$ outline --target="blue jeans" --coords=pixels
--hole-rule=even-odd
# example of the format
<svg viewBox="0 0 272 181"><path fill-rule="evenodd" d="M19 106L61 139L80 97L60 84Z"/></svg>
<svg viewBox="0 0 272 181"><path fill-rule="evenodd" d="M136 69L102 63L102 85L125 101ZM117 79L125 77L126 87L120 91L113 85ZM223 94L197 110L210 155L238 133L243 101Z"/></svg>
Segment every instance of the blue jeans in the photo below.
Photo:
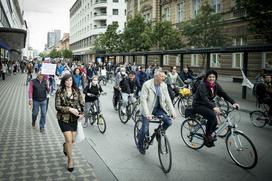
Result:
<svg viewBox="0 0 272 181"><path fill-rule="evenodd" d="M141 127L140 132L138 140L138 146L141 148L143 148L143 144L145 136L145 135L149 135L149 120L147 120L147 118L142 115L141 117L142 125L142 129ZM172 123L172 119L170 119L170 118L163 109L159 108L155 108L152 113L153 115L159 117L157 116L162 116L163 124L163 129L166 130Z"/></svg>
<svg viewBox="0 0 272 181"><path fill-rule="evenodd" d="M46 110L47 100L41 101L37 101L33 100L32 118L32 122L35 122L36 121L39 110L39 106L41 110L40 124L40 128L44 128L45 124L46 116Z"/></svg>

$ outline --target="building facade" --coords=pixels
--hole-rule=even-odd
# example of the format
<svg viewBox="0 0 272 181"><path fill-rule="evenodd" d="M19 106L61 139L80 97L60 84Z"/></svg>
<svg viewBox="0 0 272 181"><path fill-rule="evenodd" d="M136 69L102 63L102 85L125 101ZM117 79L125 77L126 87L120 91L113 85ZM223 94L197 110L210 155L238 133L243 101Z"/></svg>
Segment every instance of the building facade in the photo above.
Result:
<svg viewBox="0 0 272 181"><path fill-rule="evenodd" d="M174 27L179 23L195 18L198 15L200 7L204 0L128 0L127 4L128 18L133 17L136 13L140 13L146 20L152 21L159 20L170 21ZM237 9L236 0L207 0L213 8L215 13L220 13L223 17L222 21L224 26L223 31L228 38L227 46L253 45L266 43L261 40L254 37L256 36L248 31L248 23L241 18L246 15L244 9ZM221 74L239 76L241 75L240 68L242 68L243 62L243 53L234 53L230 54L211 54L210 59L210 67L218 70ZM248 57L249 62L248 66L249 72L249 76L253 77L263 68L272 69L272 52L262 52L260 53L249 53ZM198 54L193 55L184 55L184 63L190 66L197 71L202 71L203 60L202 56ZM164 66L168 66L179 65L179 58L176 56L164 55ZM158 62L158 57L149 58L150 63ZM139 57L139 62L142 62L143 58Z"/></svg>
<svg viewBox="0 0 272 181"><path fill-rule="evenodd" d="M59 30L53 30L55 31L48 32L47 35L47 47L45 48L49 48L58 45L56 44L60 41L61 31Z"/></svg>
<svg viewBox="0 0 272 181"><path fill-rule="evenodd" d="M26 22L26 21L23 20L23 11L21 2L18 0L1 0L0 3L0 27L7 28L18 29L27 31L28 29ZM3 48L1 48L1 56L10 60L22 60L23 56L27 56L27 47L22 49L15 49L15 52L12 46L10 51L8 51ZM28 38L26 38L26 42L24 42L27 46L28 44Z"/></svg>
<svg viewBox="0 0 272 181"><path fill-rule="evenodd" d="M95 57L94 44L96 38L100 33L104 33L106 30L108 25L112 24L114 22L118 22L119 27L118 30L123 31L125 26L126 18L126 0L77 0L73 5L70 10L70 48L72 51L75 58L84 62L91 61L95 61Z"/></svg>

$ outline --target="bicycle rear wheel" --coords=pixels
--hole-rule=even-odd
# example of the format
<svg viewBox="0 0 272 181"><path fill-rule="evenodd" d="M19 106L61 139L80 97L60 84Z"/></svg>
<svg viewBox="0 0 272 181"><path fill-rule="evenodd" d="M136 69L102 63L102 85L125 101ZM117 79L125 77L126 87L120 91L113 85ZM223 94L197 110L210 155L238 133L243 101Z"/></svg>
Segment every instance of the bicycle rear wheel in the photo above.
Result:
<svg viewBox="0 0 272 181"><path fill-rule="evenodd" d="M182 123L181 128L181 136L184 143L189 147L196 150L202 148L204 145L204 137L205 133L203 128L201 124L197 121L189 118Z"/></svg>
<svg viewBox="0 0 272 181"><path fill-rule="evenodd" d="M252 124L257 127L261 128L265 126L266 124L266 118L265 114L261 111L254 111L250 113L250 116Z"/></svg>
<svg viewBox="0 0 272 181"><path fill-rule="evenodd" d="M137 147L138 147L138 138L140 131L140 130L142 127L142 121L139 119L138 119L135 124L134 127L134 140Z"/></svg>
<svg viewBox="0 0 272 181"><path fill-rule="evenodd" d="M105 134L106 128L106 123L104 117L102 115L98 115L98 118L97 122L99 131L103 134L104 132Z"/></svg>
<svg viewBox="0 0 272 181"><path fill-rule="evenodd" d="M226 144L227 150L230 156L235 163L239 166L245 169L250 169L255 167L257 163L258 158L256 149L251 140L244 134L240 132L236 131L232 133L234 134L228 134L226 138Z"/></svg>
<svg viewBox="0 0 272 181"><path fill-rule="evenodd" d="M160 133L160 137L158 139L158 153L160 164L164 173L169 173L171 169L172 165L172 154L170 144L166 135Z"/></svg>

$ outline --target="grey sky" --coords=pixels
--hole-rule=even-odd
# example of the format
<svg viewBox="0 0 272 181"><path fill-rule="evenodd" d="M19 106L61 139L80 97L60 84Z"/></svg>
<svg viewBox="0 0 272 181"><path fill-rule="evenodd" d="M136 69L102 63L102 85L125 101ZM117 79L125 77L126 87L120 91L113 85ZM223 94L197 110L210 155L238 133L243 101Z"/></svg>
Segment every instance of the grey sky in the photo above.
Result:
<svg viewBox="0 0 272 181"><path fill-rule="evenodd" d="M22 0L23 10L25 11L24 18L27 22L30 32L30 46L41 51L43 50L47 40L47 32L56 29L61 29L61 38L64 32L69 32L69 10L73 4L77 0Z"/></svg>

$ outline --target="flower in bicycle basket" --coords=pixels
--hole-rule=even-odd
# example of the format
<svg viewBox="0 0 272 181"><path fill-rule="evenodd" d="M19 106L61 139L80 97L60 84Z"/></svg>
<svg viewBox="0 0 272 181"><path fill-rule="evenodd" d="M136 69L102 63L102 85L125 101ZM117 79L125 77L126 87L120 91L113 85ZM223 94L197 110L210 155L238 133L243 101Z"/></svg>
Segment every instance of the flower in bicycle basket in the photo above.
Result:
<svg viewBox="0 0 272 181"><path fill-rule="evenodd" d="M190 96L191 94L191 93L190 89L186 88L183 88L179 89L179 94L181 94L183 96Z"/></svg>

